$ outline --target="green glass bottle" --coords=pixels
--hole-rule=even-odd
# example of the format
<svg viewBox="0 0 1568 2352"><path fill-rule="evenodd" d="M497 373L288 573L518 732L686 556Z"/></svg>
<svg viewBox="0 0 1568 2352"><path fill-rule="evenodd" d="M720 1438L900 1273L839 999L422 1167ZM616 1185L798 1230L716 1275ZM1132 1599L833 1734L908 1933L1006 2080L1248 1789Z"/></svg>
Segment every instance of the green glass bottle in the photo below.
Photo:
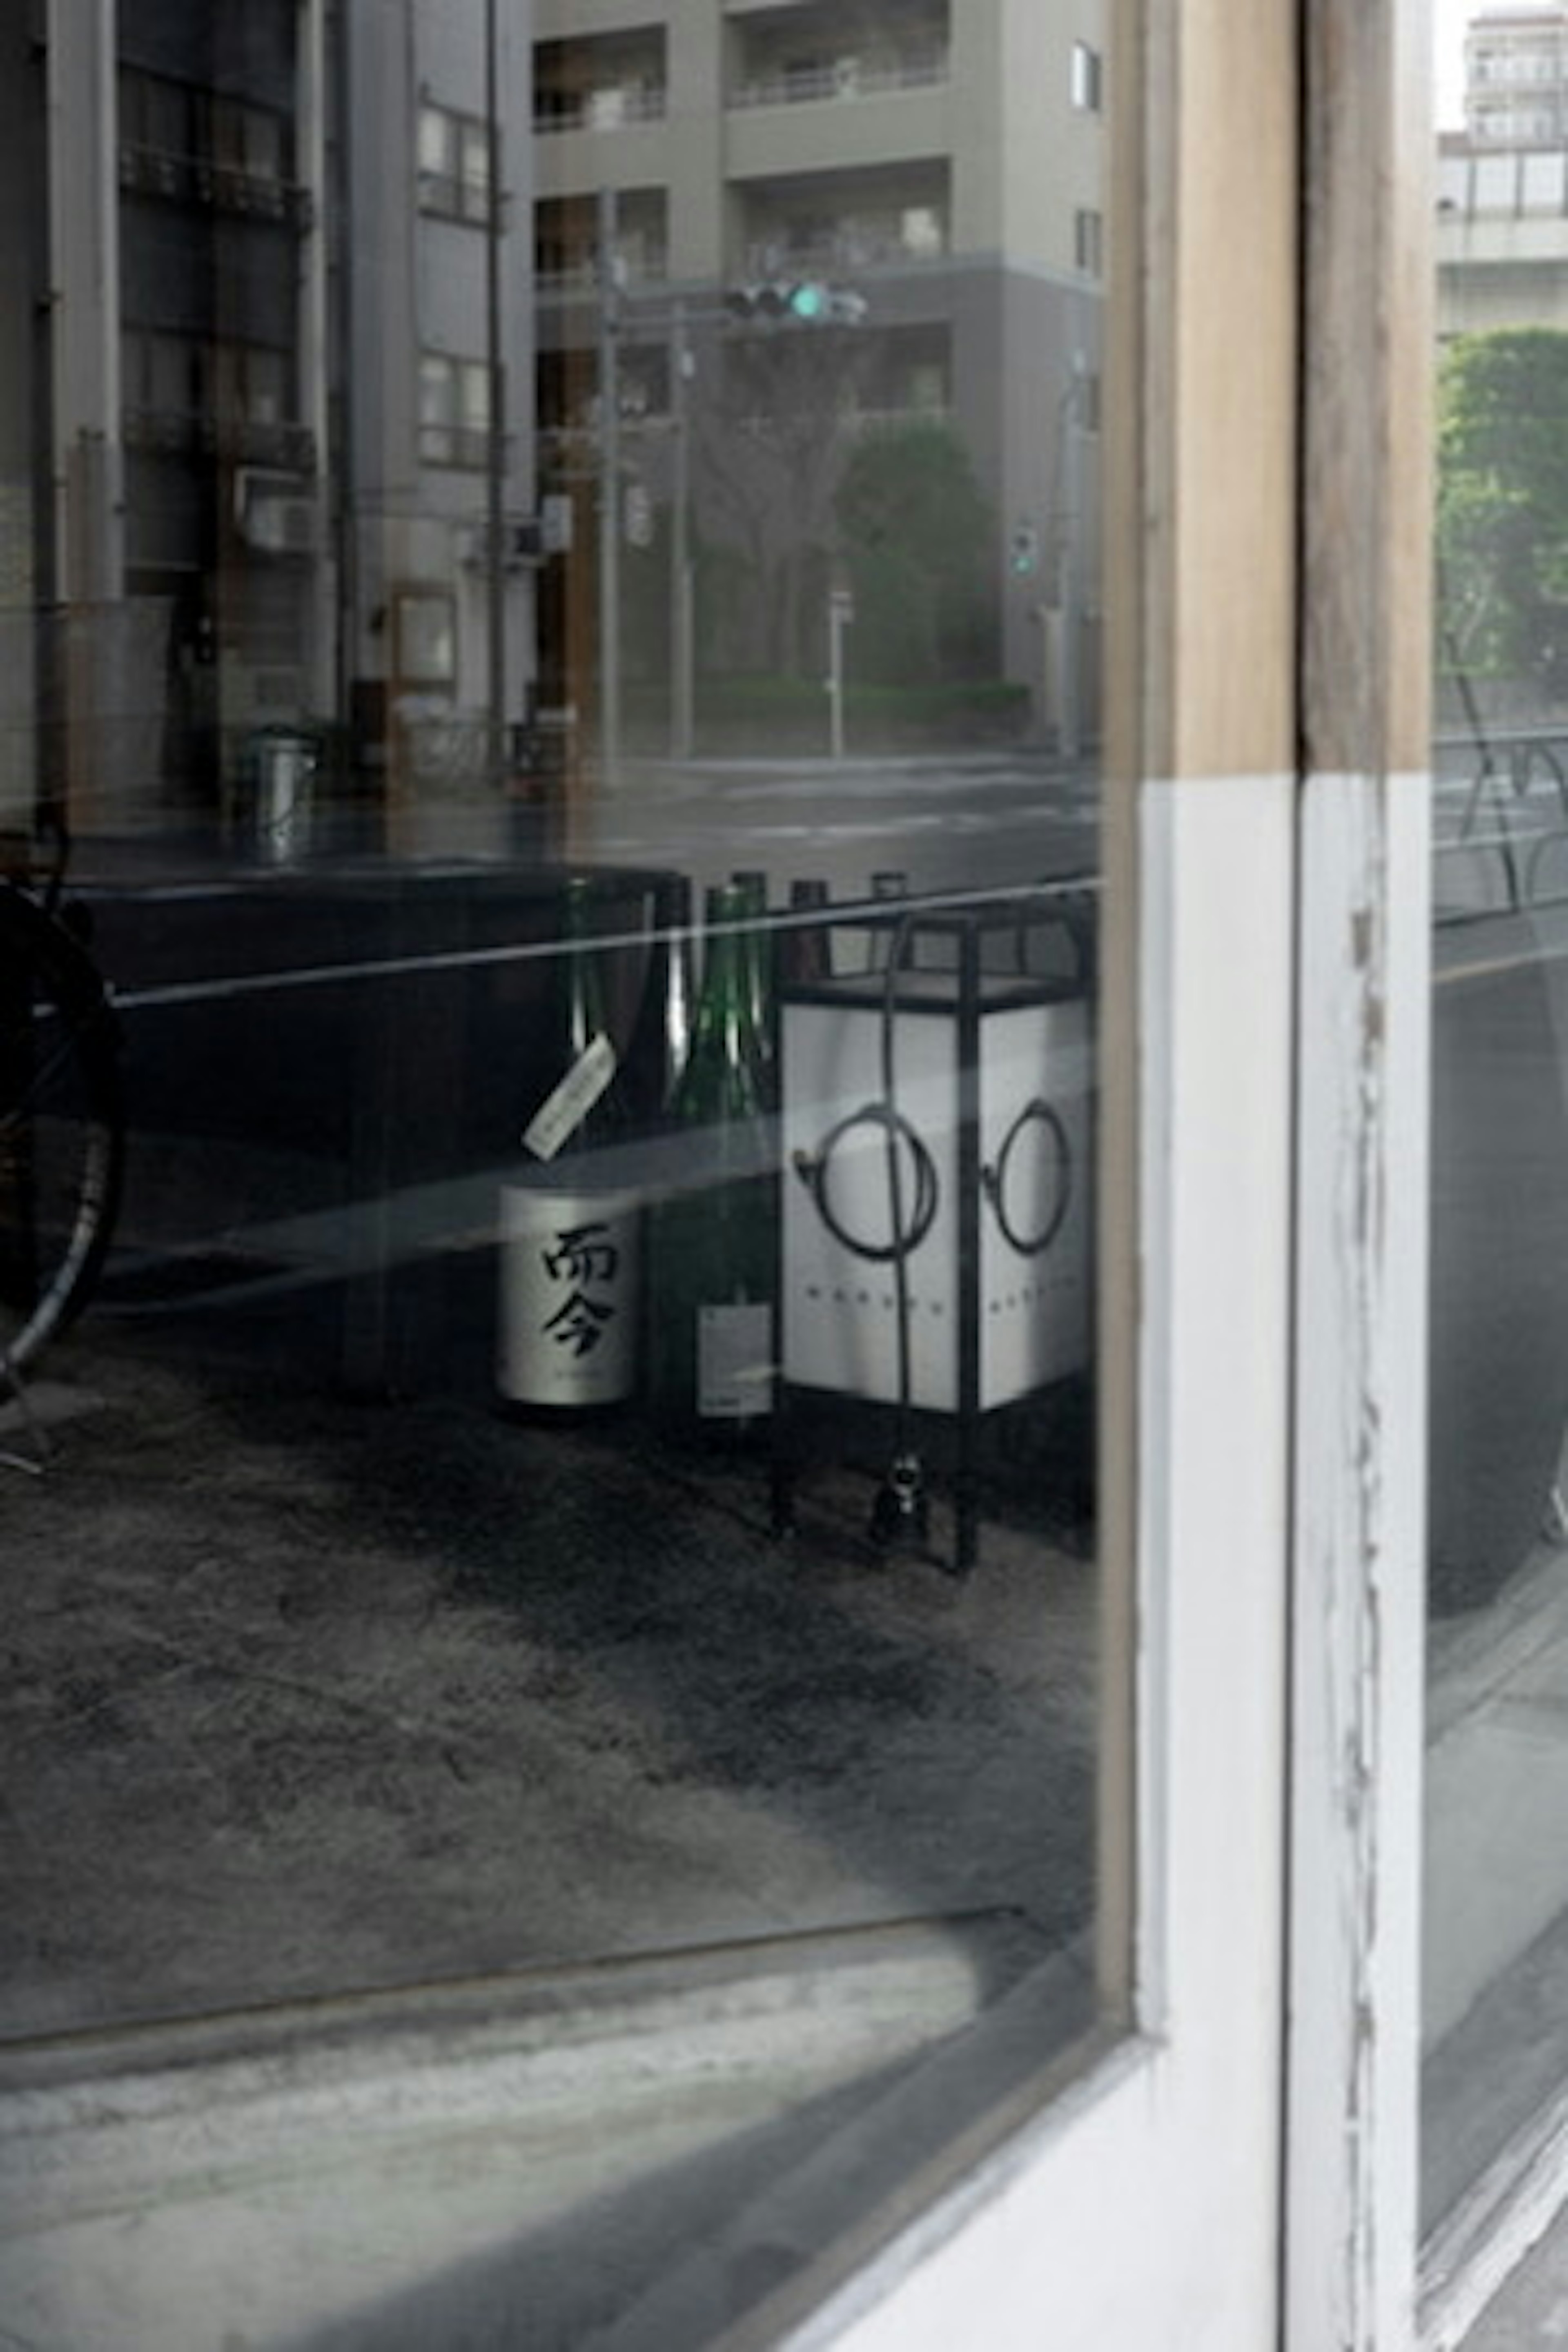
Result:
<svg viewBox="0 0 1568 2352"><path fill-rule="evenodd" d="M765 1107L775 1108L777 1098L777 1048L775 994L773 962L773 942L768 922L768 883L765 872L743 868L731 873L731 884L742 896L745 930L742 945L752 1010L755 1050Z"/></svg>
<svg viewBox="0 0 1568 2352"><path fill-rule="evenodd" d="M650 1398L658 1423L673 1434L733 1444L765 1427L773 1406L777 1271L777 1193L774 1142L766 1113L766 1073L756 1026L746 946L748 909L743 892L730 885L706 893L704 969L689 1057L676 1093L673 1119L683 1141L651 1218L647 1339Z"/></svg>
<svg viewBox="0 0 1568 2352"><path fill-rule="evenodd" d="M830 902L827 882L815 878L798 878L792 883L790 896L791 922L781 934L776 959L780 991L819 984L832 977L831 937L826 919L817 924L803 919L820 909L825 915Z"/></svg>
<svg viewBox="0 0 1568 2352"><path fill-rule="evenodd" d="M649 942L638 1013L626 1058L632 1105L643 1132L655 1133L669 1121L679 1083L689 1056L694 1014L690 950L689 904L686 905L678 921L673 915L655 929Z"/></svg>
<svg viewBox="0 0 1568 2352"><path fill-rule="evenodd" d="M617 1058L609 1036L598 956L592 943L590 880L574 876L565 887L563 940L556 969L545 1079L521 1130L524 1167L502 1189L500 1225L500 1303L497 1378L501 1397L518 1411L552 1419L578 1418L623 1405L637 1383L641 1275L641 1203L637 1192L606 1174L604 1150L629 1134Z"/></svg>

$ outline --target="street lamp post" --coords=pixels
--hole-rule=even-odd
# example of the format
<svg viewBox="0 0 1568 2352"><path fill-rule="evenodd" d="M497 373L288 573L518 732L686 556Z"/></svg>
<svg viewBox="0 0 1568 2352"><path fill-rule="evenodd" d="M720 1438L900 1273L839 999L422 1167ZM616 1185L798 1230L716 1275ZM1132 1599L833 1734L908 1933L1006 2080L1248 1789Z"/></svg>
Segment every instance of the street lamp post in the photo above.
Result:
<svg viewBox="0 0 1568 2352"><path fill-rule="evenodd" d="M603 781L612 787L617 780L620 763L620 445L618 217L616 191L604 186L598 194L597 227L599 468L600 767Z"/></svg>

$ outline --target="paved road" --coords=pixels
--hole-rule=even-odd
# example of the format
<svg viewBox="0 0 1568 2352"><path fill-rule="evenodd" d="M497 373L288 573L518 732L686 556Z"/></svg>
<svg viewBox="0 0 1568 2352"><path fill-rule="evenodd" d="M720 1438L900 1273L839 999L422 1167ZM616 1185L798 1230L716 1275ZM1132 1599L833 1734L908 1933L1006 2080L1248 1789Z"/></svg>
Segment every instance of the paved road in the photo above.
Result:
<svg viewBox="0 0 1568 2352"><path fill-rule="evenodd" d="M890 868L906 873L911 889L1005 887L1024 880L1093 872L1098 864L1098 801L1092 775L1021 752L947 760L710 763L677 770L657 764L628 768L616 792L597 799L581 836L584 851L609 863L679 865L700 880L720 878L736 866L753 866L776 877L776 896L795 876L820 876L841 896L864 895L873 871Z"/></svg>

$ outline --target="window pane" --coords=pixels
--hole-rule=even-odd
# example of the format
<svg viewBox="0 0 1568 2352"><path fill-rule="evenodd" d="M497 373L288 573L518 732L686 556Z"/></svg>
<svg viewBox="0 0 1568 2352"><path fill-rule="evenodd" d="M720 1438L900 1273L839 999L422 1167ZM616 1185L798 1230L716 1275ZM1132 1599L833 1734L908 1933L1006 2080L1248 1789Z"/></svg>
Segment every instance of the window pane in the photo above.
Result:
<svg viewBox="0 0 1568 2352"><path fill-rule="evenodd" d="M489 135L482 124L467 123L463 126L461 143L461 164L463 180L471 190L481 192L488 190L489 177Z"/></svg>
<svg viewBox="0 0 1568 2352"><path fill-rule="evenodd" d="M435 1L325 13L278 0L110 10L129 128L178 168L122 153L69 236L36 239L65 311L0 423L0 521L28 614L0 727L0 782L45 856L62 814L121 1036L124 1165L111 1234L58 1231L72 1173L0 1145L0 1313L19 1328L84 1266L80 1312L38 1360L94 1402L69 1476L5 1493L26 1692L16 1732L42 1794L9 1873L12 2037L486 1979L557 2003L563 2050L612 1979L659 2050L700 2049L704 2094L670 2138L595 2116L596 2216L629 2264L658 2233L656 2182L699 2164L725 2212L855 2120L894 2137L882 2095L955 2066L918 2160L988 2113L1018 1996L1042 2067L1104 2021L1102 1766L1097 1445L1104 282L1115 264L1093 0L890 0L723 9L676 0L614 26ZM63 157L92 153L99 94L63 94ZM0 1086L17 1084L33 1045L0 1000ZM83 1222L115 1188L97 1130Z"/></svg>
<svg viewBox="0 0 1568 2352"><path fill-rule="evenodd" d="M1568 384L1561 131L1542 153L1536 100L1511 121L1480 103L1497 83L1561 79L1568 56L1559 16L1493 13L1471 27L1468 89L1458 43L1439 57L1446 172L1474 163L1476 207L1438 213L1438 657L1435 740L1432 1262L1423 2219L1439 2225L1563 2082L1568 2052L1568 1862L1560 1828L1568 1756L1561 1733L1568 1679L1563 1454L1568 1419L1568 1239L1562 1174L1568 1159L1568 1001L1563 981L1568 908L1568 637L1563 627L1568 521L1555 469ZM1519 202L1532 217L1519 227L1504 217Z"/></svg>
<svg viewBox="0 0 1568 2352"><path fill-rule="evenodd" d="M448 360L437 354L424 354L419 362L420 420L425 423L455 423L457 416L457 388L454 364Z"/></svg>
<svg viewBox="0 0 1568 2352"><path fill-rule="evenodd" d="M452 118L441 109L426 105L420 109L418 120L418 161L421 170L450 174L455 169L456 125Z"/></svg>

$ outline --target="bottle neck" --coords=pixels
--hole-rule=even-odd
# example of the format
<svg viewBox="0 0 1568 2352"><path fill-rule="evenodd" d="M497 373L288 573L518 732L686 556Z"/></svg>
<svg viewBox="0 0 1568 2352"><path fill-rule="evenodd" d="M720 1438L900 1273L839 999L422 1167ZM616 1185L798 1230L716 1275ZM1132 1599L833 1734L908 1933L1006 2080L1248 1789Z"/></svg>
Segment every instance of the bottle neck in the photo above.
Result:
<svg viewBox="0 0 1568 2352"><path fill-rule="evenodd" d="M569 1062L576 1062L607 1025L599 961L594 947L588 919L588 892L586 887L574 881L567 886L560 980L561 1040L563 1053Z"/></svg>
<svg viewBox="0 0 1568 2352"><path fill-rule="evenodd" d="M763 1108L763 1055L755 1021L743 906L735 891L725 889L710 893L703 980L698 1005L690 1058L678 1091L677 1109L689 1118L751 1117Z"/></svg>

